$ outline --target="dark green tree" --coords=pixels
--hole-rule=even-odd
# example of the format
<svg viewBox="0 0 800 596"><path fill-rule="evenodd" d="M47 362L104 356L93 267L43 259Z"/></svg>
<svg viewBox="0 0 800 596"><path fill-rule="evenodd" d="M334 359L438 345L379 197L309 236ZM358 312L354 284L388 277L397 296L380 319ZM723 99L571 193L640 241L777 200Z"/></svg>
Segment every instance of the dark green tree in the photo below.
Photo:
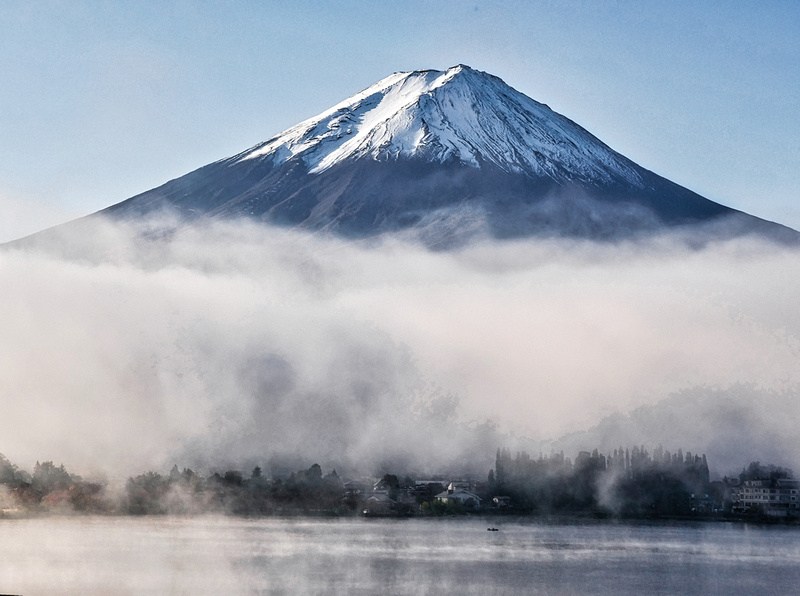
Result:
<svg viewBox="0 0 800 596"><path fill-rule="evenodd" d="M35 488L46 491L60 490L68 488L73 481L73 479L62 464L57 468L52 461L46 461L41 463L37 461L34 468L32 479L32 483Z"/></svg>
<svg viewBox="0 0 800 596"><path fill-rule="evenodd" d="M15 482L17 468L2 454L0 454L0 484L11 484Z"/></svg>

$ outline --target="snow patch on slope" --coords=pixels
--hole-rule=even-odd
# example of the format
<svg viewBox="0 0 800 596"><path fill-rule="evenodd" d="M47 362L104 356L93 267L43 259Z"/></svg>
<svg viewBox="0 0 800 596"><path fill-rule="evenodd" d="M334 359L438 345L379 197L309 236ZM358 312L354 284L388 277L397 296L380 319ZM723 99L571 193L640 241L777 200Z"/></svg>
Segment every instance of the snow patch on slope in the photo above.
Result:
<svg viewBox="0 0 800 596"><path fill-rule="evenodd" d="M309 119L236 157L235 161L262 159L277 165L299 157L311 173L318 173L346 160L366 157L380 161L412 156L441 162L456 159L475 168L488 161L506 171L562 181L607 182L621 180L639 187L644 186L634 164L609 148L581 127L510 87L497 77L460 65L444 71L427 70L395 73L317 116Z"/></svg>

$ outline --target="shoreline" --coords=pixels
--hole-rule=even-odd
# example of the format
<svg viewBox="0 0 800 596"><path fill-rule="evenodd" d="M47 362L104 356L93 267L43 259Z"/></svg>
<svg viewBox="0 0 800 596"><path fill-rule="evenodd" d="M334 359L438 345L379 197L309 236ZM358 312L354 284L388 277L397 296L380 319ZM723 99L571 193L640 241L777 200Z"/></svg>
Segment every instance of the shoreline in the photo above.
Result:
<svg viewBox="0 0 800 596"><path fill-rule="evenodd" d="M213 517L247 520L295 520L299 519L318 520L360 519L367 520L444 520L463 521L479 519L494 520L506 519L516 523L534 522L544 525L567 525L587 523L610 524L650 524L657 525L674 523L687 524L716 524L721 523L766 526L800 527L800 518L792 516L695 516L667 515L659 516L617 516L596 512L577 512L573 514L555 513L539 513L480 511L438 515L414 513L398 514L368 514L333 511L283 511L279 512L240 514L224 511L212 511L177 513L162 513L133 514L121 512L107 512L3 510L0 514L0 524L4 521L58 518L87 519L91 518L106 519L197 519Z"/></svg>

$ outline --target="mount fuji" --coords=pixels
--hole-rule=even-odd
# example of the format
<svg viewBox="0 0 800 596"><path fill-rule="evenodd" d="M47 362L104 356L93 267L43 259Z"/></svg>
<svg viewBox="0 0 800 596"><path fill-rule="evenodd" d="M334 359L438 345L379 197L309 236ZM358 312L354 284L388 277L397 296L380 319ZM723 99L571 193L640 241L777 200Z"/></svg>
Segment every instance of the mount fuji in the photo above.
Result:
<svg viewBox="0 0 800 596"><path fill-rule="evenodd" d="M444 71L428 70L395 73L325 111L241 153L206 166L99 212L116 219L133 220L167 211L178 216L179 226L219 218L250 218L277 225L358 238L400 231L416 233L429 245L448 247L477 237L514 238L533 236L564 236L600 240L632 237L672 228L702 229L723 237L754 233L793 243L799 237L795 231L712 202L633 163L570 120L517 91L496 77L460 64Z"/></svg>

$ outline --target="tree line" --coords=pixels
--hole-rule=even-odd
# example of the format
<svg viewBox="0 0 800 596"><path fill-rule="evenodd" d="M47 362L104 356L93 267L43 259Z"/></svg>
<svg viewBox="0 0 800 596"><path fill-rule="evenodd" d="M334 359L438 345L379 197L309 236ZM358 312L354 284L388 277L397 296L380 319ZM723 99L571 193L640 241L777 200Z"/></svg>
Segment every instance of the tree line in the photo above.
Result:
<svg viewBox="0 0 800 596"><path fill-rule="evenodd" d="M37 462L32 474L20 469L0 453L0 515L46 512L68 512L130 515L224 513L239 515L350 515L368 510L397 514L448 514L472 511L542 515L555 514L627 517L694 516L723 515L730 510L730 480L711 482L707 456L679 450L673 453L659 447L651 452L641 445L631 449L617 448L606 456L597 450L579 453L573 462L561 452L534 457L523 451L514 453L504 448L496 450L495 465L486 478L471 482L468 490L478 498L479 505L465 509L460 503L442 498L447 481L419 483L407 475L384 474L377 492L372 482L347 482L333 470L325 474L317 463L283 477L267 478L258 465L248 474L235 470L202 474L175 465L166 475L153 471L129 477L122 488L85 480L52 461ZM753 462L740 473L738 481L757 478L785 478L793 475L789 469Z"/></svg>
<svg viewBox="0 0 800 596"><path fill-rule="evenodd" d="M616 449L607 456L597 452L581 452L573 462L561 452L533 458L525 452L518 452L513 457L508 449L498 449L494 469L489 476L490 492L507 495L515 508L525 512L552 513L588 512L629 517L636 517L711 513L710 509L723 506L724 498L710 481L708 463L705 455L697 455L679 450L673 454L659 447L651 455L645 447L633 447L633 449Z"/></svg>

